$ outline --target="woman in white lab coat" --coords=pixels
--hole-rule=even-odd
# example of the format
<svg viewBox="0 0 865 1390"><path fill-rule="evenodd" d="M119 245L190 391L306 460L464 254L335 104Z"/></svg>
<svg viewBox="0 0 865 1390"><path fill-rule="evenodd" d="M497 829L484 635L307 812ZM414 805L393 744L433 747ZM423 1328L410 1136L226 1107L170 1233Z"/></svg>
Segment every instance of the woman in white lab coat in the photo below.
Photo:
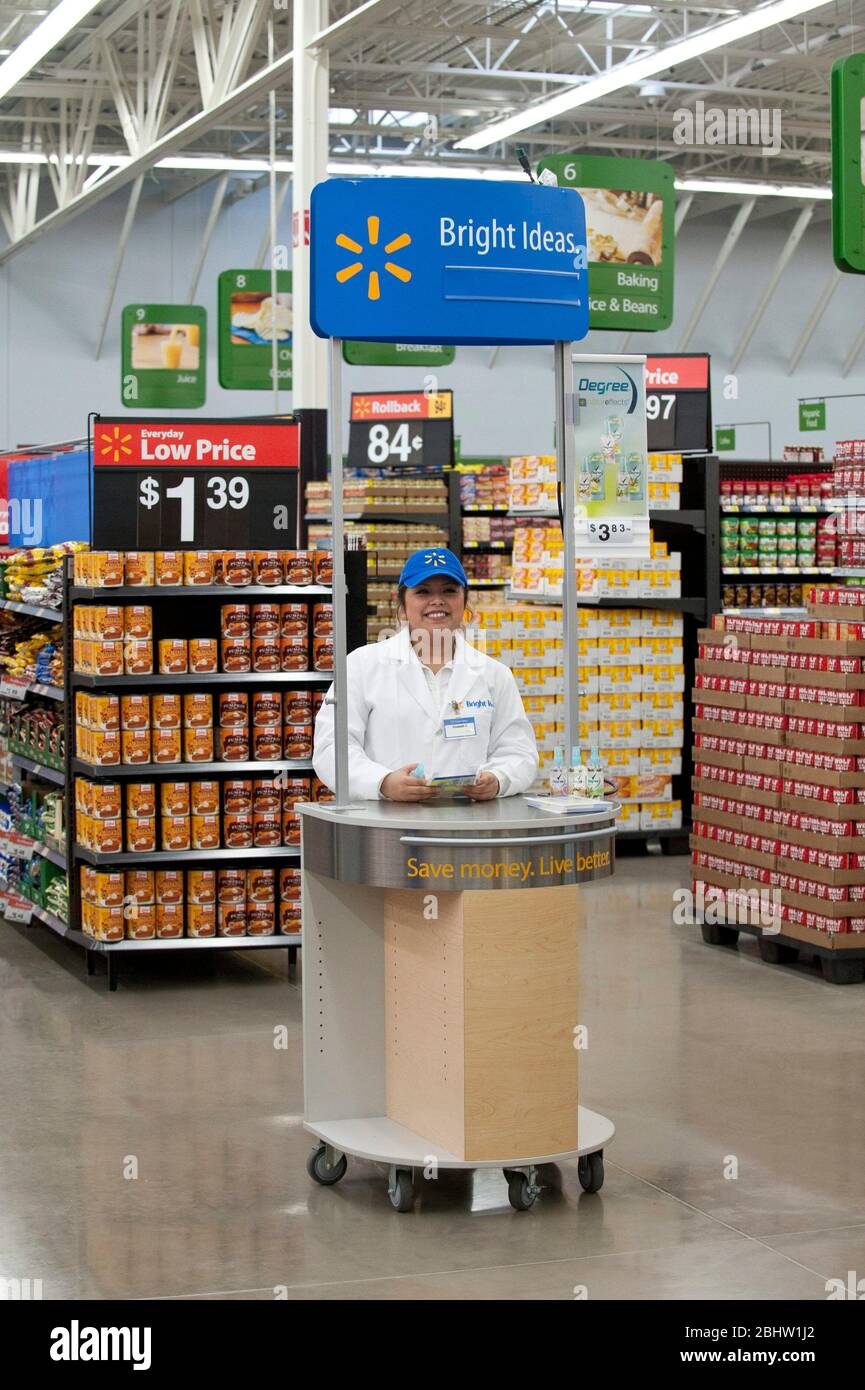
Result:
<svg viewBox="0 0 865 1390"><path fill-rule="evenodd" d="M476 779L463 790L476 802L528 791L539 769L536 742L510 669L466 643L462 632L469 584L460 560L448 549L432 548L416 552L407 560L399 580L399 615L402 627L397 635L353 651L347 657L349 797L352 801L381 798L403 802L432 801L438 794L425 778L472 773ZM316 719L313 763L316 774L333 790L335 779L334 722L331 687Z"/></svg>

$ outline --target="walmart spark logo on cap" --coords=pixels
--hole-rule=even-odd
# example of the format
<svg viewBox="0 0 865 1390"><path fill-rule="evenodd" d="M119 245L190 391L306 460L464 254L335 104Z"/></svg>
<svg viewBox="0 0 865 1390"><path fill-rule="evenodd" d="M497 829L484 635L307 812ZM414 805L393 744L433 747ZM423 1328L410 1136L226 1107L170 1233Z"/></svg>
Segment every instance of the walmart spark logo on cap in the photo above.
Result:
<svg viewBox="0 0 865 1390"><path fill-rule="evenodd" d="M399 579L399 585L409 588L413 588L424 582L433 574L443 577L452 578L463 587L468 588L468 580L463 567L457 556L450 550L442 547L416 551L406 561Z"/></svg>
<svg viewBox="0 0 865 1390"><path fill-rule="evenodd" d="M364 269L363 260L357 260L342 268L336 272L336 279L341 284L347 282ZM367 235L370 249L379 245L380 219L377 215L368 215L367 220ZM413 272L389 260L384 263L384 270L403 283L409 283ZM384 246L384 253L389 256L411 244L411 236L404 231ZM335 237L336 245L359 256L363 253L363 246L343 232ZM380 298L380 284L378 271L370 269L368 273L367 298L374 301Z"/></svg>

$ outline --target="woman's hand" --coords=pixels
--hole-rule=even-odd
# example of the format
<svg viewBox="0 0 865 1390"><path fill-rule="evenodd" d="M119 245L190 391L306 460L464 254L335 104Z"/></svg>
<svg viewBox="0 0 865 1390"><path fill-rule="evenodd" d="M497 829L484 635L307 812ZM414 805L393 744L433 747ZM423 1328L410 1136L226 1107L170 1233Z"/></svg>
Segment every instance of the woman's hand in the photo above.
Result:
<svg viewBox="0 0 865 1390"><path fill-rule="evenodd" d="M474 801L485 801L494 799L499 795L500 785L497 777L491 771L481 771L474 784L468 785L464 788L466 795Z"/></svg>
<svg viewBox="0 0 865 1390"><path fill-rule="evenodd" d="M388 774L380 785L380 792L387 799L398 802L424 802L434 800L438 797L438 791L434 788L427 786L423 780L411 775L418 764L415 762Z"/></svg>

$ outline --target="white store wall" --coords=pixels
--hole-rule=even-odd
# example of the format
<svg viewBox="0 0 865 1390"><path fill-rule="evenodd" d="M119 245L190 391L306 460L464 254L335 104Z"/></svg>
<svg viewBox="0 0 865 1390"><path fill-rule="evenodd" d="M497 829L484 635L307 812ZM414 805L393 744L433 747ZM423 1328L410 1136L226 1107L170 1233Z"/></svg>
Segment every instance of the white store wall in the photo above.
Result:
<svg viewBox="0 0 865 1390"><path fill-rule="evenodd" d="M155 187L144 193L125 259L100 362L93 356L126 199L122 193L29 247L0 268L0 447L59 440L84 434L88 411L120 412L120 309L130 301L183 302L187 296L191 271L213 194L210 184L166 206ZM745 232L720 279L688 348L712 353L714 423L737 426L737 453L726 457L769 458L769 427L742 422L770 422L774 458L786 442L817 443L831 450L836 438L865 437L865 350L847 378L840 376L847 353L864 322L865 284L855 275L845 275L794 376L788 376L788 360L832 267L828 220L806 233L738 370L738 400L723 399L723 379L749 316L780 253L797 210L754 223ZM440 385L454 388L456 424L465 454L500 454L550 451L552 447L551 349L501 348L491 370L489 348L458 348L454 366L440 372ZM220 270L252 265L267 224L267 193L264 189L222 210L195 298L208 309L208 398L202 415L265 413L272 409L270 392L226 392L218 386L216 354L216 280ZM678 240L674 327L667 333L634 335L629 350L673 351L736 210L730 206L717 214L686 220ZM411 388L423 380L419 369L352 369L345 371L346 407L349 390ZM828 401L826 434L798 434L797 398L863 392L861 399ZM622 334L594 333L585 342L585 351L614 351L622 344ZM291 213L287 202L279 223L279 240L290 244ZM290 409L292 395L284 393L280 404Z"/></svg>

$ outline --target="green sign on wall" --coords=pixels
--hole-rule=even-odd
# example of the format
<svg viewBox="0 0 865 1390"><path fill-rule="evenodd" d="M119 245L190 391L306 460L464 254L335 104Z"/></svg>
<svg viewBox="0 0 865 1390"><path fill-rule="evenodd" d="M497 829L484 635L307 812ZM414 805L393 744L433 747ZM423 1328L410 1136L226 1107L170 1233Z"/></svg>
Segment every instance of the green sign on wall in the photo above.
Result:
<svg viewBox="0 0 865 1390"><path fill-rule="evenodd" d="M556 174L559 185L577 188L585 202L589 267L590 328L659 331L672 324L675 238L674 225L675 197L673 168L663 161L635 160L572 154L546 157L539 162L539 171L550 170Z"/></svg>
<svg viewBox="0 0 865 1390"><path fill-rule="evenodd" d="M271 274L269 270L227 270L220 274L218 284L218 352L220 385L226 389L272 389L272 340L276 335L278 346L278 382L280 389L292 389L292 276L290 271L277 271L277 305L274 311L271 292Z"/></svg>
<svg viewBox="0 0 865 1390"><path fill-rule="evenodd" d="M343 344L343 355L345 362L351 365L392 366L447 366L454 361L456 348L452 345L418 344L397 344L367 341L356 341L346 340Z"/></svg>
<svg viewBox="0 0 865 1390"><path fill-rule="evenodd" d="M716 453L736 451L736 433L734 428L730 427L721 427L716 429L715 434L715 443Z"/></svg>
<svg viewBox="0 0 865 1390"><path fill-rule="evenodd" d="M816 431L826 431L826 408L825 401L809 403L799 402L799 428L801 432Z"/></svg>
<svg viewBox="0 0 865 1390"><path fill-rule="evenodd" d="M865 273L865 188L862 169L863 103L865 96L865 54L857 53L835 60L831 72L832 231L833 254L836 265L843 271Z"/></svg>
<svg viewBox="0 0 865 1390"><path fill-rule="evenodd" d="M206 311L202 306L155 304L126 305L122 311L121 332L121 402L127 408L198 408L204 405L206 394Z"/></svg>

